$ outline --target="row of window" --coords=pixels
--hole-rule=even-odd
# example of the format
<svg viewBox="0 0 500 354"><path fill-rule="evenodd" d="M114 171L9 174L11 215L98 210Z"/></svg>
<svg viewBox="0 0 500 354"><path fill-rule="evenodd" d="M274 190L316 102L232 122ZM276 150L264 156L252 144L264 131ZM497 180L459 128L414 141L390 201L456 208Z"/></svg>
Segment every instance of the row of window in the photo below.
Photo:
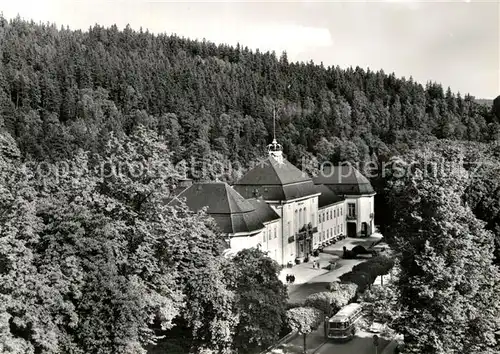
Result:
<svg viewBox="0 0 500 354"><path fill-rule="evenodd" d="M305 206L304 208L296 209L295 212L295 219L294 217L295 223L295 228L297 232L303 225L304 225L308 223L307 213L307 209ZM314 214L312 214L312 220L314 220Z"/></svg>
<svg viewBox="0 0 500 354"><path fill-rule="evenodd" d="M270 230L265 229L263 233L263 242L267 242L265 241L270 240L273 238L277 239L277 228L275 225L274 229L274 233ZM273 236L275 237L272 237Z"/></svg>
<svg viewBox="0 0 500 354"><path fill-rule="evenodd" d="M343 224L340 225L335 226L337 227L331 228L326 230L326 234L325 235L325 231L322 231L320 234L320 240L318 241L323 241L331 238L332 237L333 237L335 231L335 234L340 234L344 232L343 229Z"/></svg>
<svg viewBox="0 0 500 354"><path fill-rule="evenodd" d="M343 215L343 211L342 207L338 207L340 208L331 209L319 215L318 223L324 222L326 221L324 220L328 220L339 217Z"/></svg>

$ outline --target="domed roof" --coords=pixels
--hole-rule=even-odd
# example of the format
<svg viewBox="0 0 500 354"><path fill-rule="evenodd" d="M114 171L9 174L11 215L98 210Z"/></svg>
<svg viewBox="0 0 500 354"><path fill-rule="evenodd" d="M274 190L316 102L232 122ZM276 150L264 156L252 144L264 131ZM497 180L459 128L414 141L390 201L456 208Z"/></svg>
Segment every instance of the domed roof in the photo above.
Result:
<svg viewBox="0 0 500 354"><path fill-rule="evenodd" d="M246 198L261 197L266 200L290 200L317 194L314 184L311 178L284 158L276 158L271 155L265 159L260 161L256 166L251 169L239 180L233 185L236 191Z"/></svg>
<svg viewBox="0 0 500 354"><path fill-rule="evenodd" d="M313 180L315 184L323 184L329 187L333 191L339 195L371 195L376 193L368 179L364 176L355 168L351 165L347 164L342 165L334 166L325 166Z"/></svg>
<svg viewBox="0 0 500 354"><path fill-rule="evenodd" d="M207 182L203 183L195 183L182 191L168 203L172 205L179 203L179 200L185 198L186 205L192 210L196 212L207 206L207 212L216 222L222 232L227 234L246 233L254 233L264 228L264 223L277 219L279 216L267 204L245 199L226 183L222 182Z"/></svg>
<svg viewBox="0 0 500 354"><path fill-rule="evenodd" d="M269 155L267 158L259 161L256 166L251 169L239 180L234 185L277 185L281 186L293 183L312 181L310 177L292 164L288 160L284 159L280 161Z"/></svg>

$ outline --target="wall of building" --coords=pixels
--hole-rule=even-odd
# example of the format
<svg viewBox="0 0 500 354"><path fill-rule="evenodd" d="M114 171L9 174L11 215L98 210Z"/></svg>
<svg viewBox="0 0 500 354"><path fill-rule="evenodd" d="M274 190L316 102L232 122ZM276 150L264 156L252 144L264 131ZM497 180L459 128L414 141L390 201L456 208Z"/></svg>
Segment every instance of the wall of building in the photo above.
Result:
<svg viewBox="0 0 500 354"><path fill-rule="evenodd" d="M369 215L374 215L374 196L357 196L355 197L347 197L345 203L345 207L347 222L354 221L356 225L356 235L359 236L361 235L363 221L367 223L367 230L369 236L374 230L374 219ZM349 220L349 205L354 203L355 216L355 220Z"/></svg>
<svg viewBox="0 0 500 354"><path fill-rule="evenodd" d="M281 237L282 239L281 220L279 219L265 225L265 229L259 234L261 247L261 250L268 253L268 256L276 261L280 264L282 264L282 251L281 253L282 246Z"/></svg>
<svg viewBox="0 0 500 354"><path fill-rule="evenodd" d="M281 204L269 204L281 218L265 225L265 229L252 236L242 236L230 238L231 249L238 251L245 248L258 247L281 265L285 265L289 262L294 262L298 256L296 235L300 228L309 223L318 228L318 233L313 235L313 249L317 247L324 241L342 234L347 235L347 226L348 204L354 203L356 231L357 236L361 235L362 222L366 222L368 227L368 236L375 231L374 220L370 215L374 213L374 196L367 196L349 197L344 201L322 208L318 210L318 197L317 196ZM294 242L289 242L289 236L294 236Z"/></svg>
<svg viewBox="0 0 500 354"><path fill-rule="evenodd" d="M341 202L331 205L320 208L318 214L318 233L315 238L314 243L314 247L318 247L321 243L325 241L346 233L346 229L345 202L341 200Z"/></svg>
<svg viewBox="0 0 500 354"><path fill-rule="evenodd" d="M265 224L265 228L259 232L251 236L245 235L234 236L230 238L230 249L236 252L246 248L258 248L265 252L267 252L269 257L275 260L281 265L281 237L282 233L281 226L281 221L280 219Z"/></svg>
<svg viewBox="0 0 500 354"><path fill-rule="evenodd" d="M359 231L357 232L361 232L361 226L363 222L367 222L367 230L369 236L374 230L374 218L369 215L374 215L374 196L362 196L358 198L358 202L359 218L358 216Z"/></svg>
<svg viewBox="0 0 500 354"><path fill-rule="evenodd" d="M230 238L230 248L236 252L246 248L255 248L259 245L258 244L262 242L262 235L261 237L262 232L258 233L257 233L252 236L234 236Z"/></svg>
<svg viewBox="0 0 500 354"><path fill-rule="evenodd" d="M268 204L282 217L282 227L283 229L281 246L282 260L281 264L286 265L289 261L293 262L297 256L297 241L295 240L289 244L289 238L296 235L300 228L309 223L314 227L318 227L318 197L315 196L294 201L287 202L281 205L279 204Z"/></svg>

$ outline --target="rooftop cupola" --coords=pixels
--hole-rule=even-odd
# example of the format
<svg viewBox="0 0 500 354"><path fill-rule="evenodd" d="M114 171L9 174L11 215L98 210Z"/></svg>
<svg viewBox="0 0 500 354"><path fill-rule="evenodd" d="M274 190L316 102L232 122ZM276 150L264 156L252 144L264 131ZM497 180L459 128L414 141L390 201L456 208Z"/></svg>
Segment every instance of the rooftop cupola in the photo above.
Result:
<svg viewBox="0 0 500 354"><path fill-rule="evenodd" d="M282 145L278 144L276 140L277 139L273 139L272 143L267 146L268 153L270 157L274 158L278 163L283 163L283 154L282 149L283 151Z"/></svg>
<svg viewBox="0 0 500 354"><path fill-rule="evenodd" d="M283 162L283 154L282 149L283 151L282 145L277 143L276 136L276 113L274 108L273 111L273 139L272 143L267 146L268 153L270 157L271 157L275 160L280 164L284 163Z"/></svg>

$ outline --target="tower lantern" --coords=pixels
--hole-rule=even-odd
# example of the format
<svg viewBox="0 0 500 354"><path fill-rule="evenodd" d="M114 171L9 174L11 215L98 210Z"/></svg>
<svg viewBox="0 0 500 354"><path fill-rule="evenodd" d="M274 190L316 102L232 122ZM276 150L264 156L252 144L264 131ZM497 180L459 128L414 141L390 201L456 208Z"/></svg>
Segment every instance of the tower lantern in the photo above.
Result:
<svg viewBox="0 0 500 354"><path fill-rule="evenodd" d="M272 143L267 146L268 153L270 157L274 158L278 163L283 163L282 145L277 143L276 136L276 123L275 125L276 119L276 112L274 107L273 110L273 139Z"/></svg>
<svg viewBox="0 0 500 354"><path fill-rule="evenodd" d="M278 163L283 163L282 145L277 143L276 139L273 139L272 143L267 146L268 153L270 157L274 158Z"/></svg>

